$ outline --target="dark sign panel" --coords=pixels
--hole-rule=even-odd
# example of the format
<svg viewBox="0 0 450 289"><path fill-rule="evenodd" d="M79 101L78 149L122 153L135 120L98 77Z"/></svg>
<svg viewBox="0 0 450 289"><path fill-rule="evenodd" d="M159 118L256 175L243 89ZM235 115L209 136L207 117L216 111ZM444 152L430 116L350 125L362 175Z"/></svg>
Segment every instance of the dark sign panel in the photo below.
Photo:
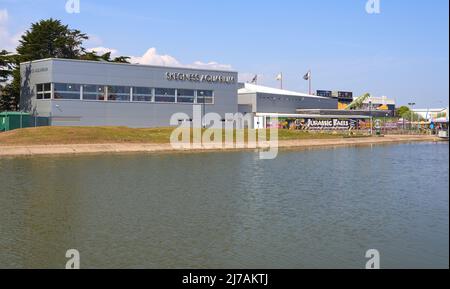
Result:
<svg viewBox="0 0 450 289"><path fill-rule="evenodd" d="M317 96L326 97L332 97L332 91L321 90L317 90Z"/></svg>
<svg viewBox="0 0 450 289"><path fill-rule="evenodd" d="M338 98L343 99L353 99L353 93L351 92L347 92L339 91L338 94Z"/></svg>

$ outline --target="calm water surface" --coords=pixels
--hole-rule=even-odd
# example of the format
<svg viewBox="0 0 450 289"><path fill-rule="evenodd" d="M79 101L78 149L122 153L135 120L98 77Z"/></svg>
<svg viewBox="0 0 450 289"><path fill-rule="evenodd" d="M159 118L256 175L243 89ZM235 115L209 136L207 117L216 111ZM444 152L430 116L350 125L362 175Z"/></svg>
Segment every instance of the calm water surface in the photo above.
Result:
<svg viewBox="0 0 450 289"><path fill-rule="evenodd" d="M65 251L76 247L81 253L81 267L86 268L365 268L365 251L374 248L381 252L381 266L385 268L449 268L449 143L438 144L429 143L303 151L284 151L274 161L260 161L256 152L146 155L100 155L96 156L20 158L0 159L0 268L65 268Z"/></svg>

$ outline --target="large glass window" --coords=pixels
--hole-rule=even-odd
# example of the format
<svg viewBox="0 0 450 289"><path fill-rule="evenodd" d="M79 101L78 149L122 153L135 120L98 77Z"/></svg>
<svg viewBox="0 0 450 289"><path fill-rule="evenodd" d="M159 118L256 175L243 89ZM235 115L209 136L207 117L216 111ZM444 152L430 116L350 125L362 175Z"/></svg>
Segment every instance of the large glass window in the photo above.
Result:
<svg viewBox="0 0 450 289"><path fill-rule="evenodd" d="M153 90L152 88L140 87L134 87L133 90L133 101L142 102L151 102L153 97Z"/></svg>
<svg viewBox="0 0 450 289"><path fill-rule="evenodd" d="M111 101L129 101L131 100L130 87L122 86L108 86L108 100Z"/></svg>
<svg viewBox="0 0 450 289"><path fill-rule="evenodd" d="M55 83L54 86L54 98L57 99L63 99L78 100L80 99L81 89L81 85L77 84L69 84Z"/></svg>
<svg viewBox="0 0 450 289"><path fill-rule="evenodd" d="M155 101L158 102L163 102L174 103L175 101L175 89L157 88L155 90Z"/></svg>
<svg viewBox="0 0 450 289"><path fill-rule="evenodd" d="M83 100L104 100L105 98L105 87L100 85L83 85Z"/></svg>
<svg viewBox="0 0 450 289"><path fill-rule="evenodd" d="M197 103L202 104L213 104L214 102L214 95L213 91L209 90L200 90L198 91L197 92Z"/></svg>
<svg viewBox="0 0 450 289"><path fill-rule="evenodd" d="M37 84L36 87L36 95L37 99L51 99L51 83L46 83L44 84Z"/></svg>
<svg viewBox="0 0 450 289"><path fill-rule="evenodd" d="M182 103L194 103L195 95L195 91L193 90L182 89L178 89L177 92L177 102Z"/></svg>

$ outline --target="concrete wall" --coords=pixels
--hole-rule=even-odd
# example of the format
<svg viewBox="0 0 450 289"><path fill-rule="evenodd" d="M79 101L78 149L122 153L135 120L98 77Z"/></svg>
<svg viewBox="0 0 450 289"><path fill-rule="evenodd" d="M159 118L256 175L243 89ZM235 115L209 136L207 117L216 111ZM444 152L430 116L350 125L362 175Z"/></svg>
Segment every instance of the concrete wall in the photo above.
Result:
<svg viewBox="0 0 450 289"><path fill-rule="evenodd" d="M76 100L36 100L36 83L62 83L141 87L204 90L214 90L215 103L211 105L203 105L205 113L212 112L219 113L222 117L227 113L234 113L238 112L237 91L237 72L231 72L176 68L136 65L117 64L57 59L51 59L21 64L22 85L21 96L21 109L43 116L51 116L53 125L62 126L114 126L147 127L169 126L170 118L174 113L181 112L192 118L193 104L173 103L154 103ZM188 73L229 77L234 77L235 81L231 83L217 83L168 80L166 75L168 73Z"/></svg>

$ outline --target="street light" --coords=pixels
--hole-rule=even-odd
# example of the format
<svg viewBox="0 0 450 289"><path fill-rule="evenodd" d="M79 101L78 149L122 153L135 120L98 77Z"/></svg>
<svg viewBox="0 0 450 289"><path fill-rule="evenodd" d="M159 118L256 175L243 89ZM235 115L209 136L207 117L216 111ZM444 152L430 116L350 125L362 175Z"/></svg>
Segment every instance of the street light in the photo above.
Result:
<svg viewBox="0 0 450 289"><path fill-rule="evenodd" d="M410 106L411 116L410 123L411 121L410 125L410 129L412 130L413 129L413 125L414 115L413 108L416 104L415 102L411 102L407 104Z"/></svg>
<svg viewBox="0 0 450 289"><path fill-rule="evenodd" d="M369 100L369 104L370 118L370 134L373 135L373 124L372 109L372 100Z"/></svg>

